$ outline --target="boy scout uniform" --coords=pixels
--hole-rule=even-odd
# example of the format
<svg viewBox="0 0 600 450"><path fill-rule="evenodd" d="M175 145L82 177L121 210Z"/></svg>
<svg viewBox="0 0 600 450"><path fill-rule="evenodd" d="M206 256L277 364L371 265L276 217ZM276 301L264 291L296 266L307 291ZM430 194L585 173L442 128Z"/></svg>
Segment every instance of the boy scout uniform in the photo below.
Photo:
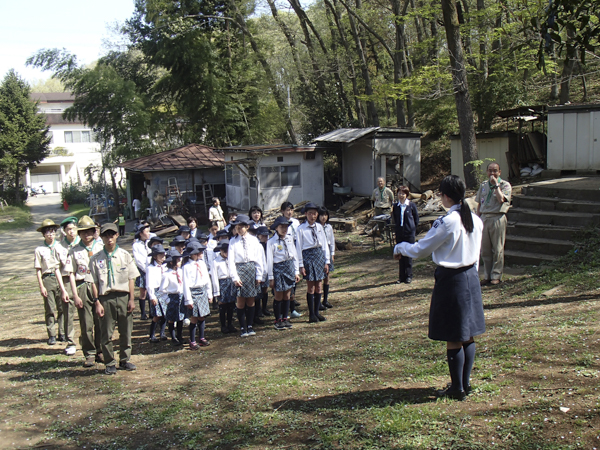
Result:
<svg viewBox="0 0 600 450"><path fill-rule="evenodd" d="M66 337L67 347L75 347L76 345L74 341L74 316L76 307L75 306L70 285L70 274L72 270L72 264L68 246L65 242L58 243L58 241L55 246L55 251L60 264L60 271L65 289L69 296L69 302L61 302L61 306L63 311L64 329L64 333Z"/></svg>
<svg viewBox="0 0 600 450"><path fill-rule="evenodd" d="M111 337L117 324L119 330L120 364L124 364L130 360L132 347L131 336L133 325L133 314L127 312L127 305L130 297L129 286L129 280L133 280L140 275L133 258L127 251L118 247L109 255L105 249L93 255L90 260L89 266L92 279L98 289L99 299L104 309L104 316L100 318L102 351L106 366L116 365ZM107 224L112 229L117 232L115 224Z"/></svg>
<svg viewBox="0 0 600 450"><path fill-rule="evenodd" d="M45 319L48 337L56 337L54 326L58 322L59 335L65 335L65 324L63 317L62 294L54 271L58 268L60 263L54 247L59 246L55 241L53 245L49 246L45 244L36 248L34 256L34 269L41 269L42 275L42 282L47 291L48 296L44 297ZM42 227L38 229L40 232Z"/></svg>
<svg viewBox="0 0 600 450"><path fill-rule="evenodd" d="M77 288L77 292L83 303L83 307L78 310L81 332L80 343L85 358L97 356L101 351L101 334L100 319L94 310L94 304L92 286L94 281L90 269L90 260L93 255L103 250L103 244L93 240L91 247L85 247L81 241L78 245L71 248L70 252L70 256L72 264L72 271L75 277ZM92 219L87 216L83 216L79 221L78 226L78 230L85 230L91 228L95 228L95 224Z"/></svg>

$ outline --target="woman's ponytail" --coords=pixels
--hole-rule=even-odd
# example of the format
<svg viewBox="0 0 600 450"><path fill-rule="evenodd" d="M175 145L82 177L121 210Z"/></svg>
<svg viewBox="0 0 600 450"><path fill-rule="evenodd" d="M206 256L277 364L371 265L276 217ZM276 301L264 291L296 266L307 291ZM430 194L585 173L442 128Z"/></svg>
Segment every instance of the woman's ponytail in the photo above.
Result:
<svg viewBox="0 0 600 450"><path fill-rule="evenodd" d="M447 175L440 184L440 192L444 194L455 202L455 204L460 204L460 211L461 221L465 229L469 233L473 232L474 227L472 213L470 208L464 197L466 189L466 186L463 180L459 177L455 175Z"/></svg>

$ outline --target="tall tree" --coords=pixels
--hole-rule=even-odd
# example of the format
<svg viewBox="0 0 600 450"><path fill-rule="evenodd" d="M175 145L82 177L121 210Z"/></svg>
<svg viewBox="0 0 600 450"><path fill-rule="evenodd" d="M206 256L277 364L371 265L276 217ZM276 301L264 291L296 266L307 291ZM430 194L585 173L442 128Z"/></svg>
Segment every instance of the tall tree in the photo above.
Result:
<svg viewBox="0 0 600 450"><path fill-rule="evenodd" d="M51 138L48 133L49 128L46 124L45 116L37 112L37 104L29 98L31 91L28 84L16 74L15 70L10 70L5 77L0 87L0 166L5 173L12 174L13 178L7 183L15 187L15 201L18 205L23 200L20 196L19 182L22 175L27 168L31 169L50 154L49 145Z"/></svg>

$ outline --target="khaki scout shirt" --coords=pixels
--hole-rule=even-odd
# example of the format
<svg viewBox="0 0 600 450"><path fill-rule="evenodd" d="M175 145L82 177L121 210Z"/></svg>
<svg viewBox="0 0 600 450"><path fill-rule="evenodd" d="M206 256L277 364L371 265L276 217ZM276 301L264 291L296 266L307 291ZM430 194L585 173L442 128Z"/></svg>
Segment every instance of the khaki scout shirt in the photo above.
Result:
<svg viewBox="0 0 600 450"><path fill-rule="evenodd" d="M70 252L70 256L72 264L72 271L75 275L76 281L94 282L90 270L90 252L93 255L103 250L103 245L94 240L89 251L85 248L81 242L76 246L71 248Z"/></svg>
<svg viewBox="0 0 600 450"><path fill-rule="evenodd" d="M60 263L60 272L63 277L68 277L72 271L72 266L70 254L69 249L62 244L61 243L57 243L54 248L56 256Z"/></svg>
<svg viewBox="0 0 600 450"><path fill-rule="evenodd" d="M501 203L498 201L494 193L490 188L489 181L486 181L481 184L476 197L476 202L480 204L479 211L481 215L488 214L505 214L508 210L510 206L511 196L512 190L511 185L506 181L500 178L499 188L505 199L505 201Z"/></svg>
<svg viewBox="0 0 600 450"><path fill-rule="evenodd" d="M54 247L50 247L46 245L36 247L34 255L34 269L41 269L42 274L53 273L58 266L59 268L59 261L56 252L54 251ZM60 244L55 243L55 247Z"/></svg>
<svg viewBox="0 0 600 450"><path fill-rule="evenodd" d="M93 281L98 288L100 296L108 294L112 292L129 292L129 280L133 280L140 275L134 260L130 253L123 249L119 248L112 257L112 263L114 279L109 288L109 276L107 260L108 256L104 250L93 255L90 260L89 267Z"/></svg>
<svg viewBox="0 0 600 450"><path fill-rule="evenodd" d="M387 209L391 208L394 201L394 194L389 188L385 187L382 193L378 186L377 188L374 189L372 196L372 199L376 208Z"/></svg>

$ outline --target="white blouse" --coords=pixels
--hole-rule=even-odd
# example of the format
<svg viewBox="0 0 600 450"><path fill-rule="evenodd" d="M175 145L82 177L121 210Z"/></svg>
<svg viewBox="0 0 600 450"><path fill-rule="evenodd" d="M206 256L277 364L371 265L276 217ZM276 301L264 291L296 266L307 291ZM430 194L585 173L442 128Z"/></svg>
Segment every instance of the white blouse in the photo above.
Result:
<svg viewBox="0 0 600 450"><path fill-rule="evenodd" d="M193 301L191 293L191 288L204 287L207 291L208 299L211 301L213 297L210 277L205 262L199 259L198 261L189 260L183 267L182 271L183 273L183 284L184 304L189 305L193 304Z"/></svg>
<svg viewBox="0 0 600 450"><path fill-rule="evenodd" d="M293 260L296 275L299 275L299 265L297 252L291 235L287 235L282 240L277 233L269 239L267 243L267 256L268 280L274 280L273 269L273 264Z"/></svg>
<svg viewBox="0 0 600 450"><path fill-rule="evenodd" d="M299 267L304 267L303 262L302 251L313 248L321 247L325 255L326 264L330 263L329 245L327 243L327 239L322 225L315 222L313 226L310 226L308 222L304 222L298 227L297 234L297 249L299 261Z"/></svg>
<svg viewBox="0 0 600 450"><path fill-rule="evenodd" d="M160 287L159 291L165 294L183 294L183 286L182 271L180 267L176 271L172 269L168 269L163 273Z"/></svg>
<svg viewBox="0 0 600 450"><path fill-rule="evenodd" d="M160 287L163 273L166 269L166 265L157 265L154 263L148 265L146 272L146 288L148 291L148 295L150 300L157 300L155 290Z"/></svg>
<svg viewBox="0 0 600 450"><path fill-rule="evenodd" d="M254 262L256 269L256 280L263 280L263 275L266 271L266 267L265 252L262 246L256 237L246 234L243 238L239 236L231 240L228 249L228 268L231 279L235 282L240 280L236 267L236 263Z"/></svg>
<svg viewBox="0 0 600 450"><path fill-rule="evenodd" d="M213 286L213 292L214 296L220 296L220 291L219 280L229 278L228 260L222 257L220 253L215 253L216 255L212 263L211 277Z"/></svg>
<svg viewBox="0 0 600 450"><path fill-rule="evenodd" d="M132 245L132 253L138 269L145 272L150 261L150 250L147 245L147 242L137 239Z"/></svg>
<svg viewBox="0 0 600 450"><path fill-rule="evenodd" d="M435 263L446 268L459 268L474 265L478 268L482 236L483 224L480 218L472 213L474 228L473 232L467 233L462 223L460 215L460 205L453 205L445 216L438 218L433 224L426 236L414 244L403 242L395 246L393 254L401 254L413 258L419 258L432 254L432 258Z"/></svg>
<svg viewBox="0 0 600 450"><path fill-rule="evenodd" d="M331 225L331 224L326 223L323 228L324 228L325 233L328 245L329 245L330 252L330 256L334 256L335 252L335 239L333 229Z"/></svg>

